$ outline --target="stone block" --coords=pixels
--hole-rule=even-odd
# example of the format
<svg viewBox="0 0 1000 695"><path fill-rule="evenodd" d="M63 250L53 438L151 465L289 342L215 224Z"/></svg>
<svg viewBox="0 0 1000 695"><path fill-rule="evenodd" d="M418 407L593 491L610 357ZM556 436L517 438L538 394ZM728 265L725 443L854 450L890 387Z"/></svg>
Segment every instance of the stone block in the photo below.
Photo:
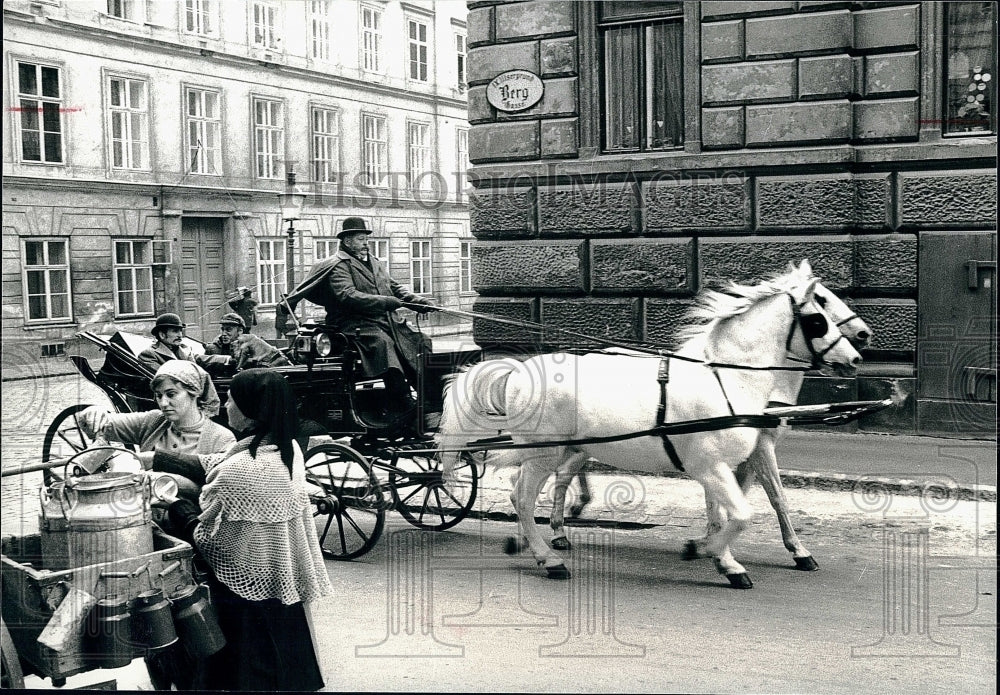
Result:
<svg viewBox="0 0 1000 695"><path fill-rule="evenodd" d="M666 300L649 298L644 300L645 318L644 333L642 339L647 342L666 349L676 349L678 345L677 335L681 329L691 322L686 318L687 312L693 307L693 301L672 299Z"/></svg>
<svg viewBox="0 0 1000 695"><path fill-rule="evenodd" d="M815 273L827 287L835 291L851 287L853 274L853 246L850 236L838 236L725 238L700 239L698 249L700 277L699 287L717 287L730 280L753 284L785 271L789 261L798 264L804 259L808 259Z"/></svg>
<svg viewBox="0 0 1000 695"><path fill-rule="evenodd" d="M469 82L473 83L491 80L498 75L509 70L520 69L528 70L535 73L539 73L538 56L538 43L534 41L525 42L483 46L476 48L470 48L467 55Z"/></svg>
<svg viewBox="0 0 1000 695"><path fill-rule="evenodd" d="M891 48L912 49L918 48L919 32L919 5L898 6L860 10L853 13L854 49L862 51Z"/></svg>
<svg viewBox="0 0 1000 695"><path fill-rule="evenodd" d="M823 97L827 98L846 97L854 92L854 70L852 57L845 55L832 55L812 58L801 58L798 62L798 92L799 98L812 98Z"/></svg>
<svg viewBox="0 0 1000 695"><path fill-rule="evenodd" d="M855 203L855 222L858 227L879 229L892 227L892 189L890 179L890 174L886 173L874 174L854 175Z"/></svg>
<svg viewBox="0 0 1000 695"><path fill-rule="evenodd" d="M577 55L576 40L572 38L559 38L540 41L540 63L542 76L550 76L568 74L575 74L577 70Z"/></svg>
<svg viewBox="0 0 1000 695"><path fill-rule="evenodd" d="M873 337L868 349L872 353L885 352L894 353L916 353L917 321L917 308L915 300L907 299L866 299L856 299L853 303L856 314L873 329Z"/></svg>
<svg viewBox="0 0 1000 695"><path fill-rule="evenodd" d="M538 194L539 230L543 233L568 232L578 234L582 233L633 232L634 185L627 182L610 183L581 181L569 186L555 186L539 190Z"/></svg>
<svg viewBox="0 0 1000 695"><path fill-rule="evenodd" d="M488 314L511 320L537 323L537 300L530 298L503 298L479 297L475 300L473 310L477 313ZM538 333L521 327L480 319L473 319L473 337L476 343L482 346L490 344L515 344L534 343L537 339Z"/></svg>
<svg viewBox="0 0 1000 695"><path fill-rule="evenodd" d="M743 56L743 20L707 23L702 24L701 48L703 61L728 60L741 60Z"/></svg>
<svg viewBox="0 0 1000 695"><path fill-rule="evenodd" d="M789 13L794 11L797 3L788 1L763 1L759 2L727 0L705 0L701 3L702 19L747 15L758 15L780 13Z"/></svg>
<svg viewBox="0 0 1000 695"><path fill-rule="evenodd" d="M472 125L470 129L469 142L472 163L536 159L540 156L538 125L537 121L495 123Z"/></svg>
<svg viewBox="0 0 1000 695"><path fill-rule="evenodd" d="M864 57L864 95L916 94L918 90L919 78L919 52L912 52L884 55L872 55Z"/></svg>
<svg viewBox="0 0 1000 695"><path fill-rule="evenodd" d="M839 175L832 177L804 176L761 178L756 179L756 224L758 229L767 230L798 227L819 230L844 228L852 225L856 217L855 207L854 182L849 175Z"/></svg>
<svg viewBox="0 0 1000 695"><path fill-rule="evenodd" d="M473 280L478 292L485 294L512 293L521 294L528 291L564 292L584 290L586 273L585 242L578 240L569 241L481 242L473 247Z"/></svg>
<svg viewBox="0 0 1000 695"><path fill-rule="evenodd" d="M851 103L846 100L818 102L750 106L746 106L746 146L777 146L798 143L844 141L850 138L852 117Z"/></svg>
<svg viewBox="0 0 1000 695"><path fill-rule="evenodd" d="M539 103L529 109L511 114L497 113L501 118L512 117L565 115L577 115L578 111L577 100L577 84L578 78L574 77L548 79L544 81L544 91L543 96Z"/></svg>
<svg viewBox="0 0 1000 695"><path fill-rule="evenodd" d="M593 240L590 246L591 290L596 291L613 291L646 294L689 295L694 292L696 279L694 272L694 242L691 238L669 239Z"/></svg>
<svg viewBox="0 0 1000 695"><path fill-rule="evenodd" d="M908 97L910 98L855 102L853 106L854 110L853 118L854 140L876 140L906 138L917 138L919 126L919 97Z"/></svg>
<svg viewBox="0 0 1000 695"><path fill-rule="evenodd" d="M750 221L750 199L747 181L734 177L725 178L685 179L676 180L662 179L642 183L645 232L674 232L686 229L707 229L748 230Z"/></svg>
<svg viewBox="0 0 1000 695"><path fill-rule="evenodd" d="M996 169L964 172L905 172L900 174L899 185L899 224L907 226L940 227L960 228L966 227L995 229L997 214L996 190L997 186Z"/></svg>
<svg viewBox="0 0 1000 695"><path fill-rule="evenodd" d="M852 26L850 10L845 10L746 20L745 34L746 54L748 58L827 52L837 49L850 49L852 42Z"/></svg>
<svg viewBox="0 0 1000 695"><path fill-rule="evenodd" d="M492 7L482 7L475 9L470 9L467 15L467 44L470 48L494 41L493 30L493 13L494 11Z"/></svg>
<svg viewBox="0 0 1000 695"><path fill-rule="evenodd" d="M905 234L890 234L888 235L856 236L854 240L855 267L854 286L868 290L917 290L917 239L915 235Z"/></svg>
<svg viewBox="0 0 1000 695"><path fill-rule="evenodd" d="M707 149L741 148L744 144L745 128L745 115L743 106L711 108L702 109L702 146Z"/></svg>
<svg viewBox="0 0 1000 695"><path fill-rule="evenodd" d="M997 408L995 403L978 403L962 401L917 400L917 431L922 434L948 433L975 434L987 438L996 437Z"/></svg>
<svg viewBox="0 0 1000 695"><path fill-rule="evenodd" d="M862 417L858 422L859 430L902 434L914 433L916 427L916 402L914 397L910 396L900 406L892 406ZM916 393L916 378L861 377L857 380L858 400L880 400L892 396L896 387L908 394Z"/></svg>
<svg viewBox="0 0 1000 695"><path fill-rule="evenodd" d="M470 219L472 233L477 236L489 236L499 234L514 236L529 236L535 234L535 194L533 188L510 188L498 192L490 190L473 190L470 195Z"/></svg>
<svg viewBox="0 0 1000 695"><path fill-rule="evenodd" d="M573 1L567 0L530 0L532 1L506 4L496 7L496 40L501 40L571 32L575 29Z"/></svg>
<svg viewBox="0 0 1000 695"><path fill-rule="evenodd" d="M540 122L541 156L545 158L577 157L578 152L577 138L578 128L578 118L568 118L566 119L547 119Z"/></svg>
<svg viewBox="0 0 1000 695"><path fill-rule="evenodd" d="M477 86L468 88L467 97L468 120L472 123L480 123L494 120L496 116L495 108L488 101L486 95L486 86Z"/></svg>
<svg viewBox="0 0 1000 695"><path fill-rule="evenodd" d="M605 299L585 298L563 299L541 298L540 321L548 327L559 328L609 340L638 340L640 317L638 298L626 299ZM557 331L545 331L545 344L552 347L594 348L603 345L597 341L591 342L576 336L561 334Z"/></svg>
<svg viewBox="0 0 1000 695"><path fill-rule="evenodd" d="M705 105L760 101L788 100L794 98L796 87L795 60L782 60L706 66L702 67L702 100Z"/></svg>

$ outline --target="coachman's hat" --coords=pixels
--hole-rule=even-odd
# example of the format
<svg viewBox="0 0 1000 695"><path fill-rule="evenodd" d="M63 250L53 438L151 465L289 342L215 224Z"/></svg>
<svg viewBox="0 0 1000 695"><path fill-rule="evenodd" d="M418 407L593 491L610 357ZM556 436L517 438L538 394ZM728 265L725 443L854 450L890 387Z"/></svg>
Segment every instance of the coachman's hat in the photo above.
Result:
<svg viewBox="0 0 1000 695"><path fill-rule="evenodd" d="M241 286L237 287L236 292L240 295L241 295L253 292L252 291L249 287L245 286Z"/></svg>
<svg viewBox="0 0 1000 695"><path fill-rule="evenodd" d="M367 234L373 233L366 225L364 219L357 217L348 217L343 220L341 231L337 233L337 238L341 239L350 234L362 233Z"/></svg>
<svg viewBox="0 0 1000 695"><path fill-rule="evenodd" d="M176 328L183 329L186 327L177 314L171 313L164 313L157 317L154 327L150 330L152 335L157 336L161 330L168 328Z"/></svg>
<svg viewBox="0 0 1000 695"><path fill-rule="evenodd" d="M242 317L235 313L227 313L220 318L220 325L224 326L227 325L235 325L245 329L245 322Z"/></svg>

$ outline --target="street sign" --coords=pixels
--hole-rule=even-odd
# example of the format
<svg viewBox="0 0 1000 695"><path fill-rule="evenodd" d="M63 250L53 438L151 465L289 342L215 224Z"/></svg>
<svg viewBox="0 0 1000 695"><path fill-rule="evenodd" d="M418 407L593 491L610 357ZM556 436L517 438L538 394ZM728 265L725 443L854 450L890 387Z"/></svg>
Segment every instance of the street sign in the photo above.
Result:
<svg viewBox="0 0 1000 695"><path fill-rule="evenodd" d="M497 76L488 84L486 93L488 102L499 110L506 112L516 112L525 110L532 107L540 101L544 93L544 84L538 75L526 70L511 70Z"/></svg>

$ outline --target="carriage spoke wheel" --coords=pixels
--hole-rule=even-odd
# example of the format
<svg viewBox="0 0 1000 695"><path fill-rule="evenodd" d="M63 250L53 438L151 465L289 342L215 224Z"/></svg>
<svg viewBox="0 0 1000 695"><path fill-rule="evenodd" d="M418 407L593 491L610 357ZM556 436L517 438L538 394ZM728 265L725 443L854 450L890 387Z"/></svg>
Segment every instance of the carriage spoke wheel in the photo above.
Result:
<svg viewBox="0 0 1000 695"><path fill-rule="evenodd" d="M348 560L361 556L373 548L381 536L385 521L385 501L380 484L364 456L348 446L336 443L326 443L309 449L305 456L306 479L310 489L310 498L313 503L317 534L324 557L339 560Z"/></svg>
<svg viewBox="0 0 1000 695"><path fill-rule="evenodd" d="M439 531L449 529L466 517L473 506L477 497L478 479L476 466L468 456L463 454L453 472L446 481L440 460L433 456L411 454L401 451L395 467L390 467L389 482L395 509L411 524L421 529Z"/></svg>
<svg viewBox="0 0 1000 695"><path fill-rule="evenodd" d="M94 438L88 436L80 424L79 419L79 414L91 405L87 404L78 404L66 408L58 414L48 428L43 439L42 452L42 462L69 458L98 443ZM62 468L57 468L43 471L43 483L48 486L61 478ZM115 442L106 442L133 452L134 447ZM100 443L104 444L103 439Z"/></svg>

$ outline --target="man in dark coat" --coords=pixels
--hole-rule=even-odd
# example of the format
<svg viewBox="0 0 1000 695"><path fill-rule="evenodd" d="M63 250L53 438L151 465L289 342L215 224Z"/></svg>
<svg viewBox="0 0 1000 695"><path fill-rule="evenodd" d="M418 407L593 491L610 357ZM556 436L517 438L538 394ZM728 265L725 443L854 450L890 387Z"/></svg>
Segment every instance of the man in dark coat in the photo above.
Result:
<svg viewBox="0 0 1000 695"><path fill-rule="evenodd" d="M382 377L385 383L392 409L408 410L414 405L407 380L416 387L421 353L430 353L430 340L420 333L411 329L395 311L407 303L411 309L423 313L436 310L436 306L431 300L414 294L391 278L382 262L369 254L367 240L370 232L362 218L351 217L345 219L337 236L341 241L337 255L314 265L306 279L286 298L291 309L303 298L323 306L327 310L326 323L353 339L359 351L365 377Z"/></svg>
<svg viewBox="0 0 1000 695"><path fill-rule="evenodd" d="M228 306L244 320L243 333L250 333L252 326L257 325L256 311L257 301L251 298L252 291L249 287L243 286L237 287L237 296L228 302Z"/></svg>
<svg viewBox="0 0 1000 695"><path fill-rule="evenodd" d="M205 355L226 355L230 357L236 357L234 349L237 338L244 333L245 323L242 317L235 313L226 313L220 320L220 334L213 342L205 345Z"/></svg>

